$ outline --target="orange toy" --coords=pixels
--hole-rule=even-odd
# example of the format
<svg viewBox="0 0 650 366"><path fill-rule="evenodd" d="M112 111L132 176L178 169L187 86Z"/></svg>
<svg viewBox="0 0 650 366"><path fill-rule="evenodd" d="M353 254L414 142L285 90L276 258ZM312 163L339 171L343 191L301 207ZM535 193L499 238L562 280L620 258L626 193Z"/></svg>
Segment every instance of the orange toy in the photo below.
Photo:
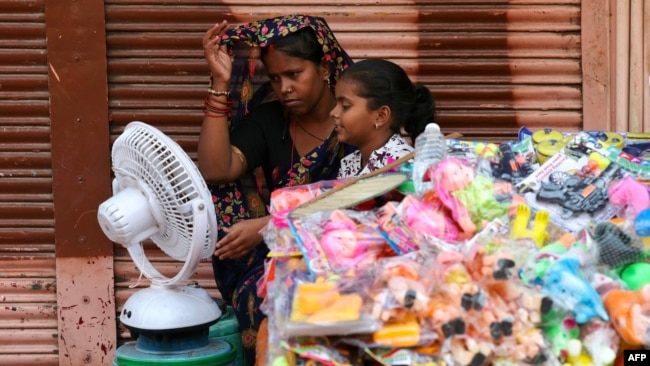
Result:
<svg viewBox="0 0 650 366"><path fill-rule="evenodd" d="M612 321L613 325L623 340L633 346L639 346L650 347L650 306L650 284L646 284L637 291L614 289L605 294L603 303Z"/></svg>

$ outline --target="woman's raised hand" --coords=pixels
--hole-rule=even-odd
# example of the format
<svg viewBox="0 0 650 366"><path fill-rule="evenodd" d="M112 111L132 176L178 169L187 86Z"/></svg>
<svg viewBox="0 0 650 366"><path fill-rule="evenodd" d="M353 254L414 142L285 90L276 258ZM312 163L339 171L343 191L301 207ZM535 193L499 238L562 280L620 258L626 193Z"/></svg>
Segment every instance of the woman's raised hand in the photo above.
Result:
<svg viewBox="0 0 650 366"><path fill-rule="evenodd" d="M226 46L221 44L221 38L228 28L228 24L225 19L221 22L216 24L207 31L203 38L203 47L205 57L212 74L214 84L213 85L213 90L228 90L230 86L230 81L232 69L232 60L229 54Z"/></svg>

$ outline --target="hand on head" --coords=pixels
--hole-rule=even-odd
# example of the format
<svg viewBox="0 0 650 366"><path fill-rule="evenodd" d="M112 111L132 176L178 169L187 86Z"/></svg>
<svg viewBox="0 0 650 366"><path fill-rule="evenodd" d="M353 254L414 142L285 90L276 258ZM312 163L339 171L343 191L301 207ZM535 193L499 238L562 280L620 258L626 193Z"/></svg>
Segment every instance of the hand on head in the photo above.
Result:
<svg viewBox="0 0 650 366"><path fill-rule="evenodd" d="M222 35L228 30L228 22L225 20L216 24L206 32L203 38L203 44L204 54L209 67L215 84L213 87L216 90L225 90L229 89L232 70L232 59L227 50L227 46L221 44Z"/></svg>

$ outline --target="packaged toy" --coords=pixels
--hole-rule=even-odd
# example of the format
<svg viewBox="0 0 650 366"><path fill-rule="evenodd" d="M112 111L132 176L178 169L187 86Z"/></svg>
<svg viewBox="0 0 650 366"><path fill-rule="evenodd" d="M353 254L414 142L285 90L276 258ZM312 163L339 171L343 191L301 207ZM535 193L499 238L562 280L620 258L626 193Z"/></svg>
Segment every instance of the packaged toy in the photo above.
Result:
<svg viewBox="0 0 650 366"><path fill-rule="evenodd" d="M584 228L592 221L606 221L618 214L618 209L609 202L608 187L614 181L622 178L622 171L615 162L610 164L603 170L599 169L597 162L581 152L575 152L566 148L550 158L534 172L516 186L517 191L523 194L527 203L533 211L544 210L548 212L553 223L564 230L575 233Z"/></svg>
<svg viewBox="0 0 650 366"><path fill-rule="evenodd" d="M319 212L297 219L290 219L289 222L307 265L314 278L321 277L326 277L351 271L362 271L379 258L395 254L377 228L377 217L374 211L334 210Z"/></svg>
<svg viewBox="0 0 650 366"><path fill-rule="evenodd" d="M543 293L551 297L555 304L562 306L562 308L572 313L578 324L584 324L592 318L597 316L605 321L609 321L609 317L604 307L600 297L592 285L581 276L579 259L573 256L565 255L553 263L547 271L543 280Z"/></svg>
<svg viewBox="0 0 650 366"><path fill-rule="evenodd" d="M636 291L632 291L620 289L614 289L608 292L604 296L604 305L611 317L612 323L614 327L622 338L628 343L634 346L639 346L650 347L650 285L645 285Z"/></svg>
<svg viewBox="0 0 650 366"><path fill-rule="evenodd" d="M480 230L491 220L504 215L507 210L507 205L495 199L493 180L481 175L475 175L472 167L462 160L449 157L441 161L434 166L431 173L436 193L443 205L449 209L454 220L459 226L466 237L470 237Z"/></svg>

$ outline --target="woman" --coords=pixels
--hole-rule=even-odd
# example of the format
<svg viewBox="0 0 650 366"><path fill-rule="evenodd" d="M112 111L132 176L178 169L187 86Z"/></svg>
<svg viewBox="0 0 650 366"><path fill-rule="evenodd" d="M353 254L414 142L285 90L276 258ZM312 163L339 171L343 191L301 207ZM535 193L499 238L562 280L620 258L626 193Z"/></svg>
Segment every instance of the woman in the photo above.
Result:
<svg viewBox="0 0 650 366"><path fill-rule="evenodd" d="M204 53L212 74L210 90L205 102L205 115L200 134L198 150L198 163L200 171L209 183L236 182L244 173L261 166L268 190L326 179L334 179L339 168L340 159L355 149L338 141L329 113L336 103L332 89L339 75L351 62L322 18L300 15L292 15L263 20L230 29L226 21L217 24L207 31L203 39ZM240 221L222 231L226 234L218 240L213 260L216 281L223 298L232 303L240 325L247 364L253 364L255 357L255 340L259 325L265 316L259 309L262 300L257 294L256 284L264 272L264 261L268 250L259 232L268 223L269 215L260 218ZM257 106L247 114L229 131L229 116L233 110L230 96L231 76L233 65L230 46L242 40L260 51L266 74L277 99ZM251 92L246 79L242 91L242 99L247 100Z"/></svg>
<svg viewBox="0 0 650 366"><path fill-rule="evenodd" d="M434 121L435 105L430 91L425 86L413 84L404 70L395 63L381 59L367 59L356 63L345 70L336 86L336 106L331 112L339 141L357 146L358 150L345 157L341 162L338 178L363 175L388 164L413 151L413 147L401 135L402 131L406 131L412 142L422 132L427 124Z"/></svg>

